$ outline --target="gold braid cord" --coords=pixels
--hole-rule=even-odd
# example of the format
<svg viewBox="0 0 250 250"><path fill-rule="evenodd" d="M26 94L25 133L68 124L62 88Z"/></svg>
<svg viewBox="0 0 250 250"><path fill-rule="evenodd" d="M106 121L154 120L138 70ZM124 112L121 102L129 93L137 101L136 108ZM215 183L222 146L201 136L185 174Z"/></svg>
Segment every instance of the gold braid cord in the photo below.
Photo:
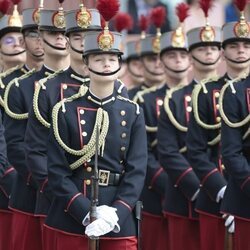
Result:
<svg viewBox="0 0 250 250"><path fill-rule="evenodd" d="M59 111L65 104L66 103L71 102L85 95L88 89L87 87L84 88L80 88L79 92L71 97L64 99L55 105L52 112L52 124L55 137L60 146L67 152L70 154L77 156L83 156L75 162L70 165L71 170L75 169L91 158L95 153L96 133L96 127L100 128L99 146L98 144L99 150L102 146L102 152L104 151L105 141L108 132L109 126L109 118L108 113L104 110L100 108L97 111L96 119L92 135L90 139L88 144L84 146L81 150L76 150L71 148L64 143L59 133L58 124L58 117Z"/></svg>
<svg viewBox="0 0 250 250"><path fill-rule="evenodd" d="M193 91L192 94L193 110L195 119L198 124L203 128L209 130L213 130L218 129L221 127L221 123L214 124L212 125L204 123L200 118L199 114L198 105L198 99L201 89L203 89L204 94L208 93L206 88L205 84L211 82L217 81L220 79L217 77L213 77L215 78L210 78L204 79L198 84L195 86Z"/></svg>
<svg viewBox="0 0 250 250"><path fill-rule="evenodd" d="M182 132L187 132L187 127L181 125L175 118L169 105L170 99L172 98L172 94L176 91L183 88L184 86L185 85L180 85L167 91L166 96L164 100L164 107L165 111L167 114L170 120L174 127L181 131Z"/></svg>
<svg viewBox="0 0 250 250"><path fill-rule="evenodd" d="M138 91L134 97L133 100L134 102L139 103L137 102L143 103L144 101L143 95L147 94L148 93L154 92L158 89L157 88L156 86L152 86L154 87L147 88L143 90Z"/></svg>
<svg viewBox="0 0 250 250"><path fill-rule="evenodd" d="M33 98L33 107L34 113L37 119L41 124L47 128L50 128L50 123L45 120L42 116L39 109L39 94L41 90L41 89L46 90L46 86L45 85L48 80L53 78L55 77L62 72L63 72L63 70L59 70L51 74L47 77L43 78L38 81L38 84L36 84L34 93Z"/></svg>
<svg viewBox="0 0 250 250"><path fill-rule="evenodd" d="M34 73L35 73L35 69L32 69L23 75L18 78L15 78L10 81L6 88L4 95L4 108L6 113L12 118L18 120L23 120L28 118L28 112L26 113L20 114L14 113L14 112L10 110L10 108L8 104L9 94L11 87L15 84L16 87L20 86L19 85L19 81L29 77L30 76Z"/></svg>
<svg viewBox="0 0 250 250"><path fill-rule="evenodd" d="M85 83L90 81L90 78L82 78L73 74L71 74L70 77L79 81L79 82L83 82L81 83L85 84L87 84Z"/></svg>
<svg viewBox="0 0 250 250"><path fill-rule="evenodd" d="M16 66L11 68L1 73L0 74L0 88L3 89L5 88L5 86L3 82L2 83L2 79L14 72L14 71L23 67L23 65L18 65ZM4 101L1 95L0 97L0 106L4 107Z"/></svg>
<svg viewBox="0 0 250 250"><path fill-rule="evenodd" d="M250 120L250 114L247 115L242 121L233 123L233 122L230 121L226 115L223 108L223 100L225 93L226 89L230 86L232 91L232 93L236 93L236 92L233 86L233 83L236 83L246 78L245 76L243 77L239 77L232 80L229 80L223 87L221 91L220 97L219 100L219 108L220 114L225 123L230 127L234 128L241 127L247 124Z"/></svg>

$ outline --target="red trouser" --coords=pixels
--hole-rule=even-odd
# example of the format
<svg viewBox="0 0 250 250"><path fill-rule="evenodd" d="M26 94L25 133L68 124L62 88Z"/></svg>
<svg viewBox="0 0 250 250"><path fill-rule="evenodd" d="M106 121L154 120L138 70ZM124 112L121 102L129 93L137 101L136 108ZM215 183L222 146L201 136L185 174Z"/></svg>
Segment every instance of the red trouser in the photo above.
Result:
<svg viewBox="0 0 250 250"><path fill-rule="evenodd" d="M235 218L235 250L250 250L250 242L249 238L250 236L250 221L247 221L243 219L237 218Z"/></svg>
<svg viewBox="0 0 250 250"><path fill-rule="evenodd" d="M21 212L15 211L13 211L12 230L12 250L42 250L42 246L41 231L39 217L35 217L31 215L25 214Z"/></svg>
<svg viewBox="0 0 250 250"><path fill-rule="evenodd" d="M11 247L12 240L11 242L12 234L9 232L11 232L12 226L12 217L13 215L11 211L0 211L0 250L12 250L12 245Z"/></svg>
<svg viewBox="0 0 250 250"><path fill-rule="evenodd" d="M168 250L168 226L167 219L162 216L157 216L147 213L143 212L142 227L142 235L141 239L142 250Z"/></svg>
<svg viewBox="0 0 250 250"><path fill-rule="evenodd" d="M221 218L218 218L212 215L211 216L206 214L201 213L199 214L200 224L200 234L201 250L222 250L224 249L225 231L226 229L224 224L225 220Z"/></svg>
<svg viewBox="0 0 250 250"><path fill-rule="evenodd" d="M170 215L167 215L168 220L169 242L169 250L185 250L183 249L192 250L200 250L200 245L199 224L199 220L191 220L187 218L174 216Z"/></svg>
<svg viewBox="0 0 250 250"><path fill-rule="evenodd" d="M71 235L66 233L55 230L45 225L44 228L44 250L88 250L88 238L84 236ZM99 240L99 249L102 250L137 250L137 241L136 237L116 238L105 238L105 237Z"/></svg>

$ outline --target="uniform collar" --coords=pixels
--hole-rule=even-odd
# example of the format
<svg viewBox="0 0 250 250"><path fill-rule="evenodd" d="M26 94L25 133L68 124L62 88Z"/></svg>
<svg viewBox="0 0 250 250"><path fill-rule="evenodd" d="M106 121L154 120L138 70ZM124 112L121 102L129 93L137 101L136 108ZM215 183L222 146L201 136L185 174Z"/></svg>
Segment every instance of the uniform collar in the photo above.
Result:
<svg viewBox="0 0 250 250"><path fill-rule="evenodd" d="M92 93L91 92L89 88L86 95L88 100L93 103L97 104L99 106L105 106L113 103L116 99L114 92L109 96L106 97L102 99L99 98Z"/></svg>

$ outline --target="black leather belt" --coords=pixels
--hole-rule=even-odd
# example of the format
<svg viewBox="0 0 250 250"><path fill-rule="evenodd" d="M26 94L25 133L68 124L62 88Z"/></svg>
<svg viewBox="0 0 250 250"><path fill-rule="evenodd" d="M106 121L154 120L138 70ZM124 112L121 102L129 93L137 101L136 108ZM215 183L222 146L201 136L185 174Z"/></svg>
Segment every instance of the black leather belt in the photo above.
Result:
<svg viewBox="0 0 250 250"><path fill-rule="evenodd" d="M111 185L115 186L119 185L119 184L121 180L123 175L118 173L113 173L108 170L99 169L98 172L99 182L99 186L107 186ZM90 179L91 181L91 177L93 176L93 169L90 171L87 170L87 168L84 168L84 180Z"/></svg>

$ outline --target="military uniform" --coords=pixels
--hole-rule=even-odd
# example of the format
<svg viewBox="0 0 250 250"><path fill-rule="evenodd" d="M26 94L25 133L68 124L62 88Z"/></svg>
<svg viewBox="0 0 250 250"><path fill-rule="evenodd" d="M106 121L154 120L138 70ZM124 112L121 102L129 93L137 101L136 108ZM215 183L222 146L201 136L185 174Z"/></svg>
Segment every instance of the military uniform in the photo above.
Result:
<svg viewBox="0 0 250 250"><path fill-rule="evenodd" d="M236 249L249 249L249 243L248 238L250 216L249 181L249 132L249 87L249 76L244 80L233 84L233 91L229 85L225 91L223 99L223 111L225 114L222 124L222 151L223 161L230 177L228 182L226 191L222 202L221 209L222 213L231 214L235 216L235 245Z"/></svg>
<svg viewBox="0 0 250 250"><path fill-rule="evenodd" d="M25 151L26 147L24 141L28 118L28 114L32 100L35 87L40 79L48 77L52 77L57 73L45 66L43 66L40 71L36 72L33 70L29 71L26 75L11 83L6 90L4 100L5 104L5 108L7 115L4 123L6 130L6 138L8 150L8 157L18 173L13 189L9 206L14 212L14 221L19 227L16 226L13 235L13 249L33 249L34 245L37 245L37 249L42 249L42 239L40 221L38 217L35 217L36 201L37 184L30 171L28 168L25 156ZM40 30L47 29L48 20L54 15L56 11L44 10L40 10ZM28 9L26 15L30 17L27 21L31 25L27 25L27 29L33 29L38 28L34 18L37 11L36 9ZM63 28L55 30L63 32ZM52 29L51 25L48 26Z"/></svg>
<svg viewBox="0 0 250 250"><path fill-rule="evenodd" d="M96 124L98 124L100 131L99 143L100 153L98 157L99 187L99 205L106 205L116 208L121 230L115 233L111 232L100 237L100 249L136 249L136 222L133 210L136 202L139 198L145 177L147 152L146 147L146 138L143 115L138 106L127 99L118 95L116 91L106 98L100 99L91 93L86 86L82 86L78 94L57 104L54 108L52 114L52 125L48 145L48 171L49 185L53 192L54 198L45 223L45 239L46 249L88 249L87 239L84 235L85 229L82 223L90 209L91 197L91 178L93 174L96 137ZM87 34L85 38L84 53L94 54L103 52L99 46L103 33L95 32ZM114 44L104 53L112 53L119 54L120 35L116 33L112 33Z"/></svg>
<svg viewBox="0 0 250 250"><path fill-rule="evenodd" d="M4 110L4 93L7 86L9 82L15 78L17 78L26 72L27 68L21 65L17 65L16 67L10 68L0 74L0 105L1 113L0 117L1 145L0 153L1 157L1 168L0 191L0 249L11 250L12 248L12 224L13 216L12 211L8 208L10 195L11 197L12 186L16 176L16 172L13 166L12 167L7 159L7 153L6 142L4 136L4 129L2 123L5 115ZM6 15L1 17L0 24L0 39L6 34L10 32L21 32L22 23L18 12L14 12L10 15ZM21 53L25 53L24 49ZM4 50L0 53L4 54ZM12 54L8 55L12 56Z"/></svg>
<svg viewBox="0 0 250 250"><path fill-rule="evenodd" d="M227 187L221 205L221 211L225 214L233 215L235 218L235 223L234 244L235 249L249 249L250 246L248 238L250 227L250 218L249 179L249 141L249 121L250 103L249 94L250 92L249 79L246 75L242 78L246 78L240 80L241 76L228 82L221 91L220 102L220 112L223 119L222 121L221 136L222 158L229 176ZM229 42L240 41L250 43L250 37L249 30L244 28L250 25L244 20L237 22L231 22L224 25L223 30L225 37ZM222 45L226 47L226 42ZM241 31L244 34L243 38Z"/></svg>
<svg viewBox="0 0 250 250"><path fill-rule="evenodd" d="M142 107L144 113L148 145L148 152L147 173L145 185L142 193L143 209L142 232L142 249L167 249L168 240L167 236L167 222L164 218L162 212L162 205L165 194L166 181L168 183L168 178L165 172L159 163L157 152L157 140L156 136L158 120L160 114L160 110L168 87L166 84L159 86L155 86L139 91L133 99ZM156 36L149 36L141 40L141 56L150 55L157 55L156 51L153 48L153 42ZM151 234L153 230L154 234Z"/></svg>

